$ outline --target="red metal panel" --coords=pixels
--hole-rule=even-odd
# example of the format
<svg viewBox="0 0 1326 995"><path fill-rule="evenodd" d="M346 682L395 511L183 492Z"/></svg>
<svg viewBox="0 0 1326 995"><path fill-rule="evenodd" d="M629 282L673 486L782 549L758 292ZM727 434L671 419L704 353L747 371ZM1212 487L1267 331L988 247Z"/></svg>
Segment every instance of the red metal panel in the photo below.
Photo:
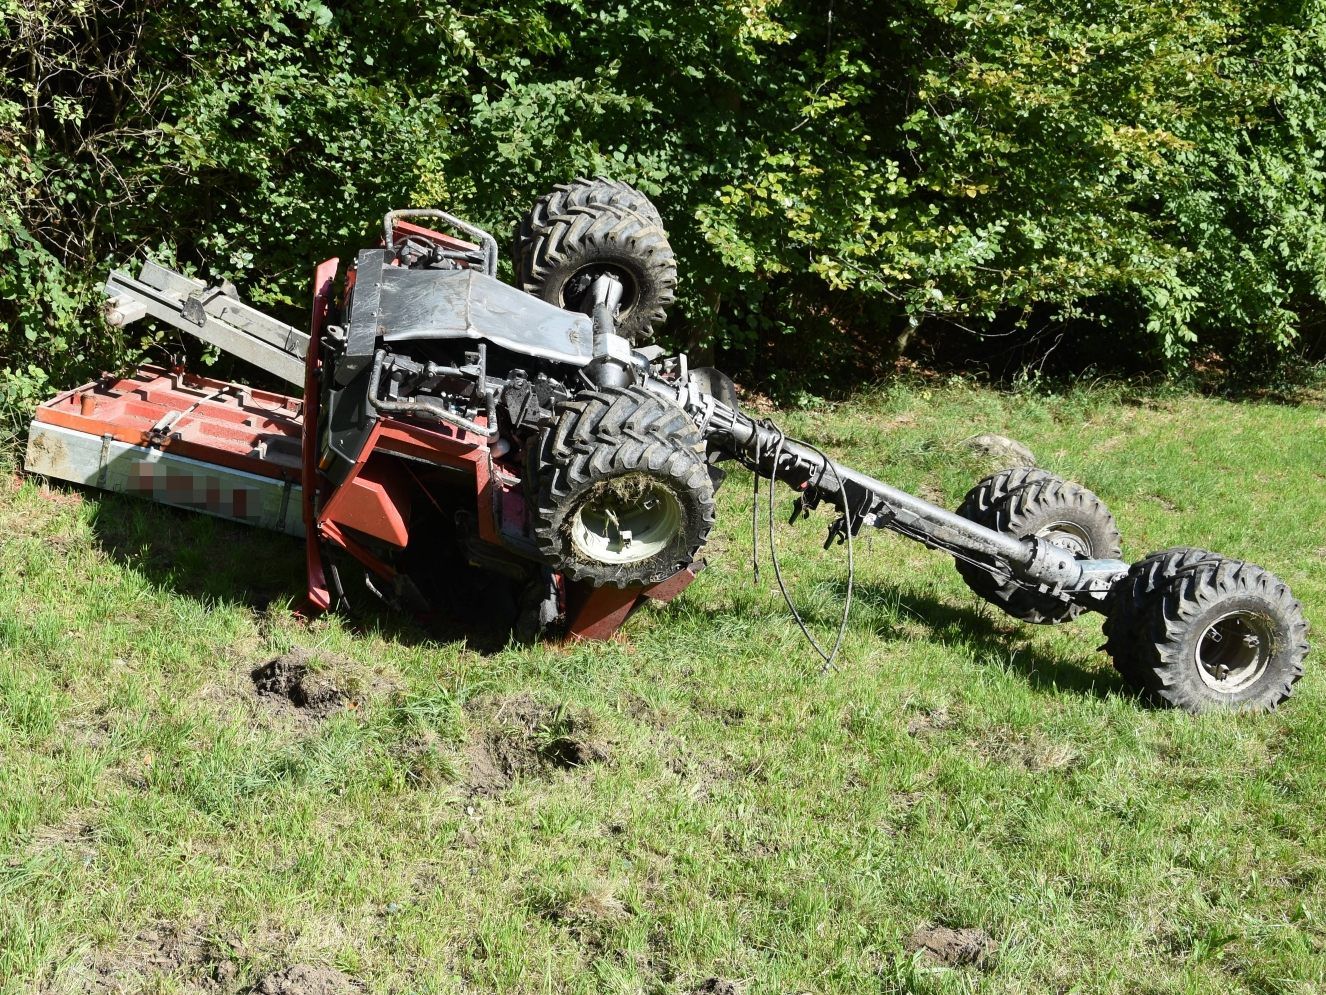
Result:
<svg viewBox="0 0 1326 995"><path fill-rule="evenodd" d="M568 592L568 615L567 638L574 641L608 639L619 629L645 598L665 602L680 594L693 580L703 566L702 562L690 566L651 586L619 588L608 586L595 588L581 582L571 586Z"/></svg>
<svg viewBox="0 0 1326 995"><path fill-rule="evenodd" d="M409 481L402 478L399 470L383 457L372 461L337 490L323 513L323 522L331 521L402 548L408 544L409 536L410 490Z"/></svg>
<svg viewBox="0 0 1326 995"><path fill-rule="evenodd" d="M123 379L106 378L61 394L37 409L34 420L138 446L150 446L173 454L277 479L289 479L298 473L298 442L303 424L303 402L296 398L188 373L146 365Z"/></svg>
<svg viewBox="0 0 1326 995"><path fill-rule="evenodd" d="M308 606L315 612L326 611L330 606L331 600L322 559L317 514L319 499L318 450L320 371L321 367L320 340L327 320L339 259L333 258L320 263L315 270L310 335L305 370L305 416L301 440L303 509L306 532L306 569Z"/></svg>

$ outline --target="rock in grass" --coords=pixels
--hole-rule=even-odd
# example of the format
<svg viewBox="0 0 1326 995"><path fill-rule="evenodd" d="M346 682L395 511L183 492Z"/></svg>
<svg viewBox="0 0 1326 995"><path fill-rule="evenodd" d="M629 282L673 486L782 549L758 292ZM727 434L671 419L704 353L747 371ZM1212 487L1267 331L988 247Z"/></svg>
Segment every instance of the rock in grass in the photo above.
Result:
<svg viewBox="0 0 1326 995"><path fill-rule="evenodd" d="M961 441L961 445L973 451L987 456L997 463L1001 469L1019 466L1036 467L1036 459L1029 448L1016 440L1004 436L991 433L984 433L969 437Z"/></svg>

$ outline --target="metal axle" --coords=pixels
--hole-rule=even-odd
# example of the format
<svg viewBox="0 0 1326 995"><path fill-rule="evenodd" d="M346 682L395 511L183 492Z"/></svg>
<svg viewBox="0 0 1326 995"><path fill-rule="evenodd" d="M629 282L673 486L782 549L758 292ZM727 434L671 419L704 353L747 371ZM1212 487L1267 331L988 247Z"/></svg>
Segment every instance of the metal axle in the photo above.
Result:
<svg viewBox="0 0 1326 995"><path fill-rule="evenodd" d="M712 448L766 478L783 482L799 493L798 511L824 502L838 509L841 517L830 530L830 540L844 537L848 528L854 534L864 525L889 529L933 548L1003 564L1013 576L1029 588L1066 596L1076 603L1100 611L1113 582L1128 571L1128 564L1119 560L1080 559L1046 539L1037 537L1018 538L983 526L834 461L814 446L787 437L773 423L745 415L690 377L682 387L651 378L645 386L676 399L694 419Z"/></svg>

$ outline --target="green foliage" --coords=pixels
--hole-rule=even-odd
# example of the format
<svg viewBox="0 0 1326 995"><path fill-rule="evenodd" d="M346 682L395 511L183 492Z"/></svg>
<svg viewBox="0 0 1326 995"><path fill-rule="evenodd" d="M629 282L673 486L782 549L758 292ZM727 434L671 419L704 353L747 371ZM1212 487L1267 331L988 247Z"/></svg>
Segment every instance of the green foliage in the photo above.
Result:
<svg viewBox="0 0 1326 995"><path fill-rule="evenodd" d="M229 0L187 5L160 0L0 0L0 386L13 402L33 366L58 382L154 349L153 340L115 335L96 321L96 282L110 264L149 250L242 286L256 302L299 317L313 259L355 251L388 207L439 205L506 234L521 207L559 178L598 171L634 181L658 200L683 264L679 328L688 344L748 345L822 319L885 352L928 317L985 328L1036 315L1136 345L1172 369L1214 349L1228 355L1283 350L1326 310L1326 4L1225 0L1058 2L1051 0L903 0L890 4L816 4L801 0L488 2Z"/></svg>

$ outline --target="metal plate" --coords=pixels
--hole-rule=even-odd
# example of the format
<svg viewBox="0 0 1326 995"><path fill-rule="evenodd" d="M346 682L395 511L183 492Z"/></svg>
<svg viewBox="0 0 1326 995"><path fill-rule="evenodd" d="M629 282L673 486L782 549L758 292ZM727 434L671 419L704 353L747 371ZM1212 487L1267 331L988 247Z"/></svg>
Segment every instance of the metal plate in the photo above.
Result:
<svg viewBox="0 0 1326 995"><path fill-rule="evenodd" d="M156 502L302 537L304 533L301 511L302 491L298 483L249 473L115 440L110 436L98 436L40 422L32 422L25 466L28 472L152 500Z"/></svg>

